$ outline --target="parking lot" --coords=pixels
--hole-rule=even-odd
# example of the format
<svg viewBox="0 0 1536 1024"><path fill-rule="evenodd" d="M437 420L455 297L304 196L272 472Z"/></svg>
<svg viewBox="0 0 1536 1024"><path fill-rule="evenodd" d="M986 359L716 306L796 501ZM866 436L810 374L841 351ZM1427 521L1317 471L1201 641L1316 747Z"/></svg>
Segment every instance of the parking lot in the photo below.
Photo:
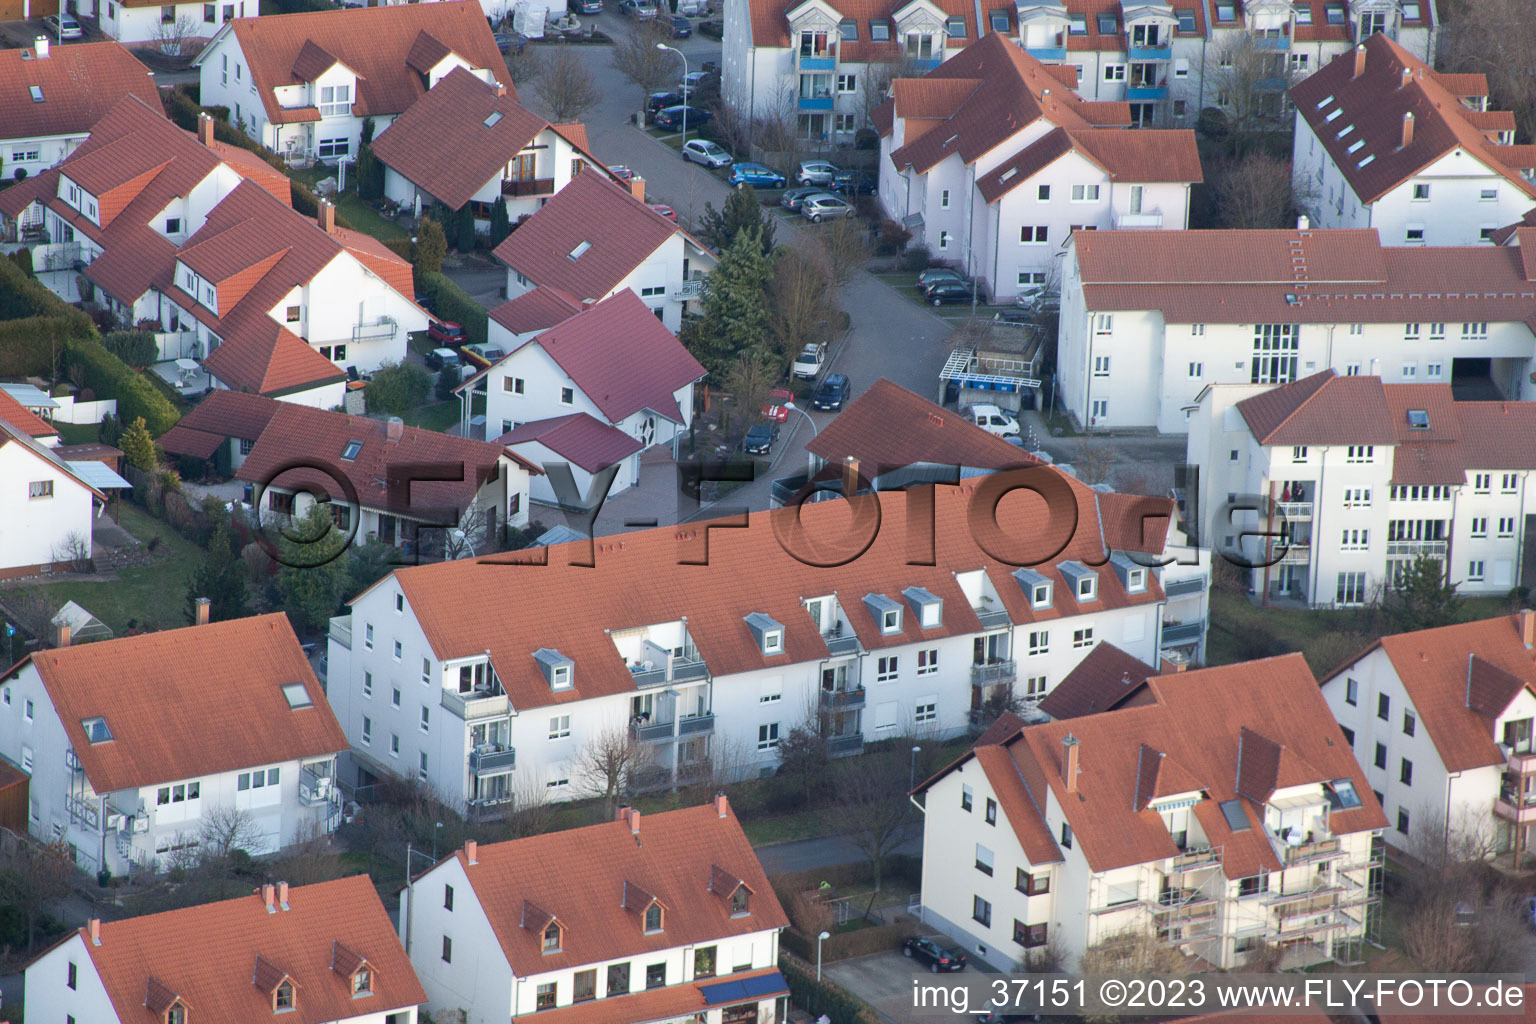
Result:
<svg viewBox="0 0 1536 1024"><path fill-rule="evenodd" d="M825 966L824 975L875 1008L887 1024L920 1024L920 1019L912 1010L912 984L915 977L933 980L963 976L968 977L977 972L969 964L963 971L952 974L930 975L919 964L896 951L889 951L846 960Z"/></svg>

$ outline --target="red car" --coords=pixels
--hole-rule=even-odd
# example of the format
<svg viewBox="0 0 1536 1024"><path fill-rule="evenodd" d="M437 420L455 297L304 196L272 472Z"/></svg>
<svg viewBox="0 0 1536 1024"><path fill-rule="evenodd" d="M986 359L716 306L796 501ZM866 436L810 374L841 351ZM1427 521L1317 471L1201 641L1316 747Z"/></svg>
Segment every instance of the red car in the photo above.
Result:
<svg viewBox="0 0 1536 1024"><path fill-rule="evenodd" d="M626 166L622 165L611 165L606 168L613 176L623 182L627 183L633 180L634 176L634 172Z"/></svg>
<svg viewBox="0 0 1536 1024"><path fill-rule="evenodd" d="M456 322L429 320L428 337L440 347L458 347L463 345L467 339L463 327Z"/></svg>
<svg viewBox="0 0 1536 1024"><path fill-rule="evenodd" d="M663 204L650 204L650 209L670 221L674 222L678 222L678 215L671 207Z"/></svg>

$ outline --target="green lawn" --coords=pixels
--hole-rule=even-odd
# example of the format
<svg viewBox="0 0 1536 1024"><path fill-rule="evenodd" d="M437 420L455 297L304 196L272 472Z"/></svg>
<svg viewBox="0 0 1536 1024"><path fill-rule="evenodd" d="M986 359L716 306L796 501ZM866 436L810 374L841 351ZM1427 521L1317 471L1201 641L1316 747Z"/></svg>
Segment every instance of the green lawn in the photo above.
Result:
<svg viewBox="0 0 1536 1024"><path fill-rule="evenodd" d="M97 441L99 436L99 424L74 424L55 421L54 426L57 430L63 444L70 445L93 443Z"/></svg>
<svg viewBox="0 0 1536 1024"><path fill-rule="evenodd" d="M405 229L397 223L387 220L357 196L355 192L350 190L341 196L337 203L338 216L354 229L368 234L382 241L399 240L409 237Z"/></svg>
<svg viewBox="0 0 1536 1024"><path fill-rule="evenodd" d="M442 432L460 421L461 405L457 399L452 401L423 405L405 414L402 418L406 425Z"/></svg>
<svg viewBox="0 0 1536 1024"><path fill-rule="evenodd" d="M69 600L76 601L121 636L129 627L129 622L167 629L183 625L187 578L203 557L202 549L179 535L167 524L134 505L124 502L121 507L121 526L147 546L157 536L156 562L146 566L120 570L115 580L62 582L35 587L55 610Z"/></svg>
<svg viewBox="0 0 1536 1024"><path fill-rule="evenodd" d="M835 822L829 822L822 811L810 811L794 814L752 818L742 820L742 827L750 843L755 847L834 834L838 831Z"/></svg>

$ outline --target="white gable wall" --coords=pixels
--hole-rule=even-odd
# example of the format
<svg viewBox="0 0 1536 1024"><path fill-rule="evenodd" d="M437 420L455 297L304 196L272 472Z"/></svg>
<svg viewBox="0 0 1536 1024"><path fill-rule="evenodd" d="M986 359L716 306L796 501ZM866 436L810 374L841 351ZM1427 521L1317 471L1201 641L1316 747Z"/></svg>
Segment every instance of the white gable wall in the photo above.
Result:
<svg viewBox="0 0 1536 1024"><path fill-rule="evenodd" d="M48 565L65 556L64 546L73 535L78 535L89 547L92 536L94 494L71 475L19 442L7 438L0 446L0 574L24 567ZM52 483L52 496L30 498L33 483Z"/></svg>

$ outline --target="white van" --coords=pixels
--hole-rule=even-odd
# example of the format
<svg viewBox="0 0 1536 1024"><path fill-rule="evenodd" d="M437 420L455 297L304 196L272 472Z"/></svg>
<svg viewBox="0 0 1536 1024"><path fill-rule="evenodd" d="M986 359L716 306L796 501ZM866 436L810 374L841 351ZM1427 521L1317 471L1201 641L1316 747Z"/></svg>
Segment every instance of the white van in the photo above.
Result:
<svg viewBox="0 0 1536 1024"><path fill-rule="evenodd" d="M1009 413L992 404L978 404L971 407L971 415L975 425L999 437L1014 437L1022 435L1018 420Z"/></svg>

